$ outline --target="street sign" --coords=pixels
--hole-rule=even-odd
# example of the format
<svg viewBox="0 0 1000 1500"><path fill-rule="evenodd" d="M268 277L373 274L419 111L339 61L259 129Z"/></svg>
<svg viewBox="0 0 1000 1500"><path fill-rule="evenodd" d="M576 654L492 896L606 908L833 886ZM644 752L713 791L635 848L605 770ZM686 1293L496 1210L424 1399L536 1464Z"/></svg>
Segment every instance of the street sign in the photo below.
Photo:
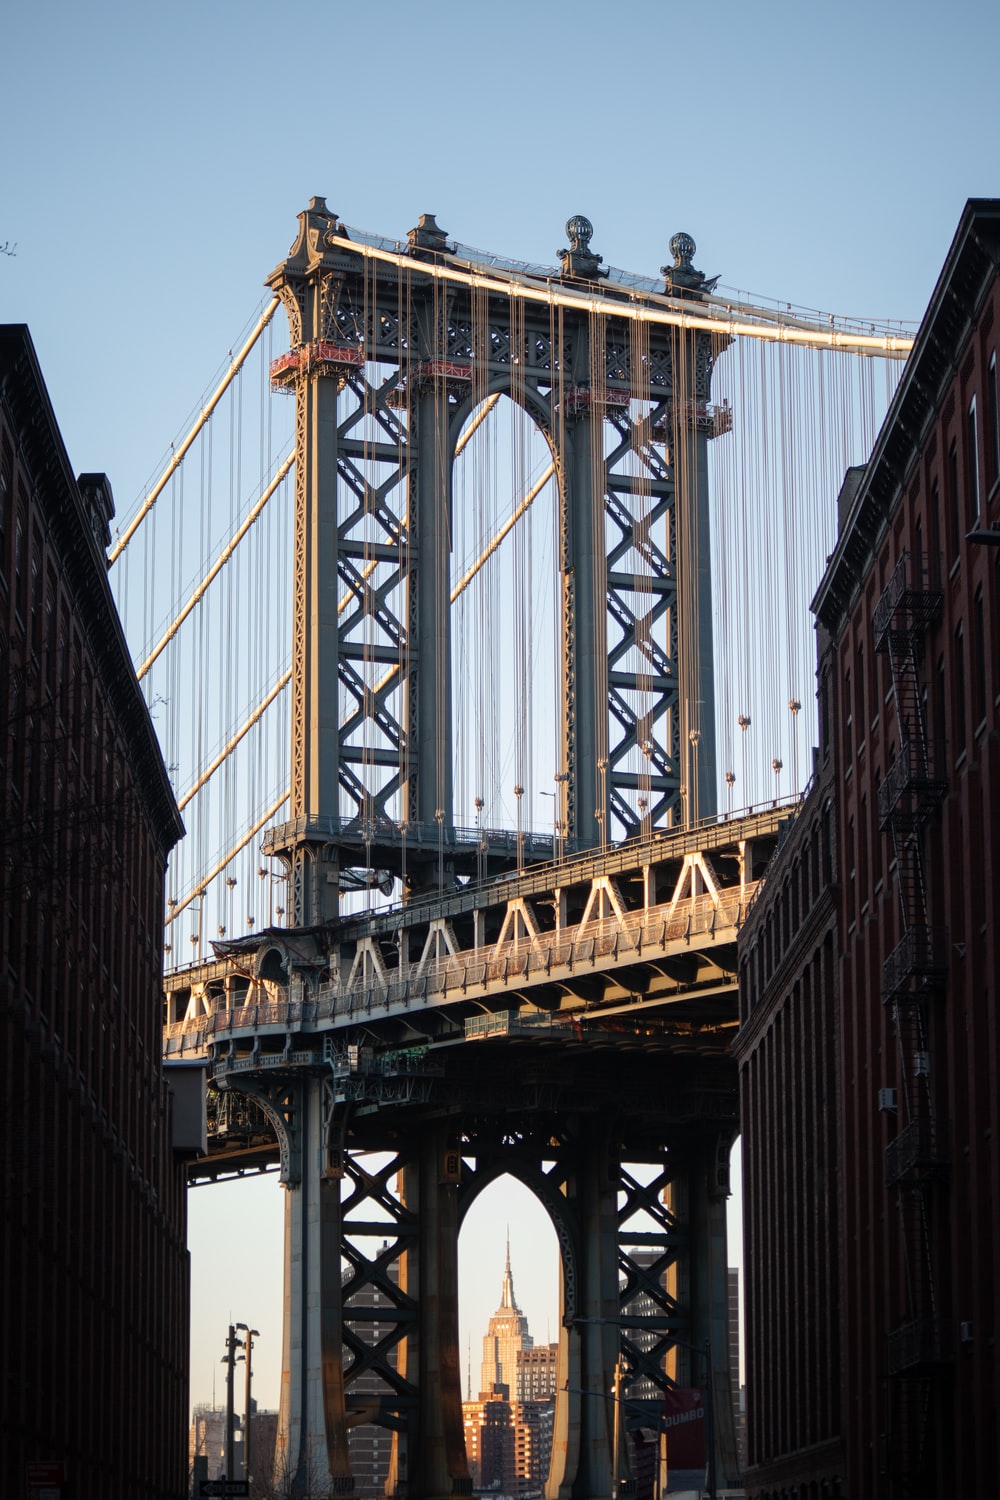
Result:
<svg viewBox="0 0 1000 1500"><path fill-rule="evenodd" d="M198 1494L202 1497L249 1497L249 1484L248 1480L213 1479L200 1481Z"/></svg>
<svg viewBox="0 0 1000 1500"><path fill-rule="evenodd" d="M29 1500L60 1500L64 1493L64 1486L66 1477L64 1461L36 1461L27 1463L28 1493Z"/></svg>

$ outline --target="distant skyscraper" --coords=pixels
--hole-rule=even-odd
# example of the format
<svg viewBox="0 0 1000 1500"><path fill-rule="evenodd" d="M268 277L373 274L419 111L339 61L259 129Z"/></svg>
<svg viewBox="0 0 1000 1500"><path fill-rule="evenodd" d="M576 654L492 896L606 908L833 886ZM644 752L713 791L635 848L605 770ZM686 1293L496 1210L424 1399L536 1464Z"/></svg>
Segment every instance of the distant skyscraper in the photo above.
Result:
<svg viewBox="0 0 1000 1500"><path fill-rule="evenodd" d="M479 1400L462 1403L467 1456L474 1485L483 1489L493 1488L522 1500L540 1500L548 1470L551 1451L557 1345L534 1347L525 1315L517 1305L513 1288L508 1237L500 1306L490 1320L484 1340Z"/></svg>
<svg viewBox="0 0 1000 1500"><path fill-rule="evenodd" d="M500 1384L507 1387L508 1399L515 1398L517 1389L517 1356L520 1351L533 1348L533 1340L528 1331L527 1318L516 1304L511 1271L509 1235L500 1306L489 1320L488 1331L484 1338L480 1390L484 1397Z"/></svg>

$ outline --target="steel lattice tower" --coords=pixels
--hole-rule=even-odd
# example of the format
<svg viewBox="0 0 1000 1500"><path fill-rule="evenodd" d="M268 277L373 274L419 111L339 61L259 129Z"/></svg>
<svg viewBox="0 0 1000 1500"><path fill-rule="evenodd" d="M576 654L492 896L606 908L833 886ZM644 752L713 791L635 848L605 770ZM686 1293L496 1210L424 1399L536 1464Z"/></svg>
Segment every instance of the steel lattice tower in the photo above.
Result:
<svg viewBox="0 0 1000 1500"><path fill-rule="evenodd" d="M481 276L457 256L431 216L423 216L403 253L373 257L317 198L300 217L300 233L288 257L267 280L288 311L292 348L275 367L274 380L296 393L296 446L291 817L268 844L291 868L295 921L307 924L335 917L344 870L369 867L406 876L412 889L427 884L435 855L445 852L449 871L467 869L472 852L456 834L453 800L452 658L449 584L453 458L462 429L478 404L500 393L521 404L544 435L552 454L559 496L561 646L560 827L577 848L640 831L639 792L652 826L674 827L715 811L715 751L707 443L720 419L707 404L717 342L654 319L664 299L602 281L587 219L570 219L560 278ZM694 242L679 234L664 288L675 297L696 297L705 279L691 267Z"/></svg>

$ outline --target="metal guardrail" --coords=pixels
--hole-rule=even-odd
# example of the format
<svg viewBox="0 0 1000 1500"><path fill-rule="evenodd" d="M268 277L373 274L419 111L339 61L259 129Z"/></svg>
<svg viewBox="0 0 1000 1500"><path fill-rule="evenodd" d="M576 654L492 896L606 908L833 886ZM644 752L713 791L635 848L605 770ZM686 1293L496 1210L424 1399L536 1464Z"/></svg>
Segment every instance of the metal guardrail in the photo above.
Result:
<svg viewBox="0 0 1000 1500"><path fill-rule="evenodd" d="M715 849L728 847L743 839L774 836L800 806L803 794L797 794L729 814L717 814L676 829L655 829L641 837L565 855L558 860L538 864L450 892L430 896L342 919L338 930L346 938L395 932L400 925L415 926L431 918L447 918L519 897L527 897L586 882L602 875L611 877L638 870L646 863L655 864L698 852L710 853Z"/></svg>
<svg viewBox="0 0 1000 1500"><path fill-rule="evenodd" d="M903 551L876 606L873 616L873 634L877 651L885 651L890 644L890 636L897 632L924 631L931 625L942 605L943 593L939 588L932 587L930 582L931 558L922 552L909 552ZM900 614L903 618L901 623L896 619Z"/></svg>
<svg viewBox="0 0 1000 1500"><path fill-rule="evenodd" d="M390 819L324 815L320 816L300 816L273 826L267 833L267 843L277 846L300 837L326 838L360 844L407 846L427 850L482 849L516 855L519 846L524 853L538 852L551 854L554 844L554 834L503 828L471 827L446 823L419 821L396 822ZM567 847L575 850L576 840L564 840Z"/></svg>
<svg viewBox="0 0 1000 1500"><path fill-rule="evenodd" d="M886 1003L898 997L912 979L919 980L921 996L945 982L949 970L948 951L948 935L946 927L922 925L912 926L882 964L882 995Z"/></svg>
<svg viewBox="0 0 1000 1500"><path fill-rule="evenodd" d="M911 1374L916 1375L938 1366L952 1362L954 1358L954 1337L951 1322L939 1319L918 1319L893 1330L887 1337L887 1369L890 1376Z"/></svg>
<svg viewBox="0 0 1000 1500"><path fill-rule="evenodd" d="M901 1185L908 1179L915 1184L937 1175L948 1168L951 1161L950 1130L948 1124L933 1117L916 1118L902 1129L886 1148L886 1180L889 1187Z"/></svg>
<svg viewBox="0 0 1000 1500"><path fill-rule="evenodd" d="M346 988L333 982L320 987L314 1000L283 1000L270 998L279 987L272 981L254 981L242 1006L166 1025L164 1035L167 1039L186 1038L196 1045L237 1032L256 1031L265 1026L304 1028L410 1008L442 1005L460 1000L469 992L508 987L513 980L529 984L546 976L554 969L595 968L604 961L633 956L638 961L645 951L661 952L669 943L695 944L721 930L731 932L740 926L756 883L750 883L740 893L721 899L717 906L709 895L686 899L673 909L665 905L626 915L623 921L616 916L447 956L413 968L405 975L374 983L369 981Z"/></svg>
<svg viewBox="0 0 1000 1500"><path fill-rule="evenodd" d="M908 739L901 742L896 759L890 764L878 789L878 815L880 829L886 827L907 794L916 794L917 808L907 809L907 815L918 819L929 814L940 798L946 794L948 786L947 778L943 771L944 760L943 747L935 742L921 742Z"/></svg>
<svg viewBox="0 0 1000 1500"><path fill-rule="evenodd" d="M534 1013L524 1016L518 1011L505 1010L485 1015L477 1015L466 1020L464 1029L467 1040L484 1039L492 1036L533 1033L553 1030L553 1017L547 1013Z"/></svg>

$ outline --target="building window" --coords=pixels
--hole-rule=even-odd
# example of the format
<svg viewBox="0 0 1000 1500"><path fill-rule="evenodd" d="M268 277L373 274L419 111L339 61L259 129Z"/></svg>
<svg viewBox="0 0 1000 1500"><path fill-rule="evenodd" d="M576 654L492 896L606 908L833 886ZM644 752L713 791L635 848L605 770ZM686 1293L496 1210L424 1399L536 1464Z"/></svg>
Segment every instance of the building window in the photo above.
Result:
<svg viewBox="0 0 1000 1500"><path fill-rule="evenodd" d="M5 546L8 522L9 496L9 481L6 473L0 470L0 579L6 580L6 550Z"/></svg>
<svg viewBox="0 0 1000 1500"><path fill-rule="evenodd" d="M964 630L961 622L955 631L954 666L955 696L955 740L956 754L961 755L966 750L966 734L965 661Z"/></svg>
<svg viewBox="0 0 1000 1500"><path fill-rule="evenodd" d="M949 449L948 466L948 492L949 542L952 564L958 560L962 533L962 522L957 445L953 440Z"/></svg>
<svg viewBox="0 0 1000 1500"><path fill-rule="evenodd" d="M983 591L981 585L977 590L974 601L975 703L975 721L977 726L985 721L987 703L986 684L986 645Z"/></svg>
<svg viewBox="0 0 1000 1500"><path fill-rule="evenodd" d="M36 657L39 655L41 639L42 601L42 578L40 566L37 557L33 555L31 561L30 608L30 643L32 651Z"/></svg>
<svg viewBox="0 0 1000 1500"><path fill-rule="evenodd" d="M843 729L843 744L845 763L845 770L852 757L852 728L853 722L852 713L851 676L850 669L845 673L843 697L844 716Z"/></svg>
<svg viewBox="0 0 1000 1500"><path fill-rule="evenodd" d="M15 530L14 565L15 593L15 608L22 621L24 617L24 581L25 577L24 566L25 536L23 522L18 518Z"/></svg>
<svg viewBox="0 0 1000 1500"><path fill-rule="evenodd" d="M865 691L865 667L864 648L863 644L858 646L856 661L855 688L855 715L858 727L859 750L863 744L866 736Z"/></svg>
<svg viewBox="0 0 1000 1500"><path fill-rule="evenodd" d="M980 510L978 444L978 432L976 400L974 395L970 402L967 415L967 447L966 462L968 493L967 500L969 521L973 526L978 521Z"/></svg>
<svg viewBox="0 0 1000 1500"><path fill-rule="evenodd" d="M941 546L939 485L936 478L931 485L929 507L929 544L931 551L928 561L928 586L933 589L939 587L940 575L940 550Z"/></svg>
<svg viewBox="0 0 1000 1500"><path fill-rule="evenodd" d="M987 447L988 481L991 487L1000 475L1000 407L998 403L997 368L997 356L995 350L991 355L988 372L987 389L989 429Z"/></svg>
<svg viewBox="0 0 1000 1500"><path fill-rule="evenodd" d="M914 540L914 583L920 582L922 587L929 587L929 582L927 560L924 555L923 538L923 528L922 519L918 516L915 523Z"/></svg>

